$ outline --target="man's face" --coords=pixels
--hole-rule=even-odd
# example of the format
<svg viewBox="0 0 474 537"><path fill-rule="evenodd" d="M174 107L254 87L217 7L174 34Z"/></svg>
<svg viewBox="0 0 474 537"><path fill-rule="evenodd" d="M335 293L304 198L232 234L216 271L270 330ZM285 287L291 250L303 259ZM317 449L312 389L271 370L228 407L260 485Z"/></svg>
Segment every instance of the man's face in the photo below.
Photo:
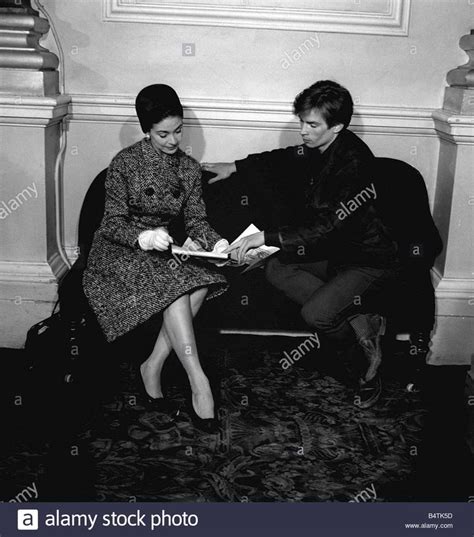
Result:
<svg viewBox="0 0 474 537"><path fill-rule="evenodd" d="M305 145L310 148L317 148L321 151L324 151L334 140L342 129L343 125L339 124L329 127L318 109L313 109L309 111L299 114L300 122L300 132Z"/></svg>

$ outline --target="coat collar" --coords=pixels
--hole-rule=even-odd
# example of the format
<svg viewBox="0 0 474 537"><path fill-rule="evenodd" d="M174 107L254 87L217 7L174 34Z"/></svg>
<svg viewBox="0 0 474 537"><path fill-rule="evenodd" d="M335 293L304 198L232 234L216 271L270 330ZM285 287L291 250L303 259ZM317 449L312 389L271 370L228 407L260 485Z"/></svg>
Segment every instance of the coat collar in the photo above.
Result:
<svg viewBox="0 0 474 537"><path fill-rule="evenodd" d="M327 149L327 150L322 153L323 160L342 161L356 157L360 159L373 157L372 152L364 142L350 130L344 129Z"/></svg>
<svg viewBox="0 0 474 537"><path fill-rule="evenodd" d="M155 149L149 139L143 138L141 141L141 148L144 156L146 160L154 164L159 164L171 167L177 167L180 161L181 151L179 147L176 153L169 155Z"/></svg>

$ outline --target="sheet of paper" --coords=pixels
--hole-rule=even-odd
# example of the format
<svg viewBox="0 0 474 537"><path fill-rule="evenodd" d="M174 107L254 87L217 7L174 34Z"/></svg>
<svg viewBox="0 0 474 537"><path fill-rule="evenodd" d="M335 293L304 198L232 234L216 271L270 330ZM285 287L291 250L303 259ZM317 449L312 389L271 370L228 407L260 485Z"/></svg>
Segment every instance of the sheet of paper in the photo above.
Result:
<svg viewBox="0 0 474 537"><path fill-rule="evenodd" d="M254 262L259 259L264 259L270 255L274 254L281 249L277 247L267 246L263 245L263 246L249 250L246 255L243 264L249 264ZM234 244L241 239L247 236L260 232L257 226L251 224L231 243Z"/></svg>
<svg viewBox="0 0 474 537"><path fill-rule="evenodd" d="M231 244L234 244L244 237L257 233L261 232L260 231L254 224L250 224Z"/></svg>
<svg viewBox="0 0 474 537"><path fill-rule="evenodd" d="M253 265L260 260L263 260L281 249L277 247L263 246L249 250L246 255L242 263L238 263L230 257L230 254L210 252L203 250L200 245L188 237L182 246L172 245L171 250L174 255L186 256L203 258L226 261L227 259L234 266ZM251 224L231 243L234 244L241 239L247 236L260 232L257 226Z"/></svg>
<svg viewBox="0 0 474 537"><path fill-rule="evenodd" d="M176 255L194 257L212 259L221 260L225 260L229 259L229 254L210 252L202 250L194 250L182 247L175 245L171 245L171 251L173 255Z"/></svg>
<svg viewBox="0 0 474 537"><path fill-rule="evenodd" d="M188 237L182 246L182 248L193 251L196 251L203 250L201 246L190 238L191 237Z"/></svg>

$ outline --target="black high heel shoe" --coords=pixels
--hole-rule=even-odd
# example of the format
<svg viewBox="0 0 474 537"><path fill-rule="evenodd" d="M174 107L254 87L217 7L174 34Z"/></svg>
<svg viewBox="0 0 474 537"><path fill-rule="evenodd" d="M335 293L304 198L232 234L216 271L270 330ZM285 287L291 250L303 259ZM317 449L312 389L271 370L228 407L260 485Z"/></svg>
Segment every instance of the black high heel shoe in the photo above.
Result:
<svg viewBox="0 0 474 537"><path fill-rule="evenodd" d="M141 372L140 365L137 369L138 382L137 382L140 393L141 398L143 401L144 405L148 410L155 411L166 414L172 419L174 419L178 416L180 411L178 406L174 403L164 397L154 398L147 393Z"/></svg>
<svg viewBox="0 0 474 537"><path fill-rule="evenodd" d="M192 422L195 427L205 433L210 434L214 434L218 432L219 428L219 423L217 418L202 418L198 416L194 408L192 397L192 393L191 393L188 400L189 412L190 417Z"/></svg>

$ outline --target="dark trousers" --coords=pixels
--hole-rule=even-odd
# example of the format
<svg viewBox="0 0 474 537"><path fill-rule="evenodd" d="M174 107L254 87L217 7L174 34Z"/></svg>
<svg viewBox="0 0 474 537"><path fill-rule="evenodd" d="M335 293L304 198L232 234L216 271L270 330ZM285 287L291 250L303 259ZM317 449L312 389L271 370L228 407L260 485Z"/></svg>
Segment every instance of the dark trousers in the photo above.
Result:
<svg viewBox="0 0 474 537"><path fill-rule="evenodd" d="M329 268L327 261L310 263L284 264L275 256L269 260L266 266L266 276L269 282L293 301L301 306L301 314L306 323L335 342L344 345L349 345L359 340L374 337L376 328L375 314L367 312L376 311L376 296L388 285L393 284L398 274L395 269L349 266Z"/></svg>

